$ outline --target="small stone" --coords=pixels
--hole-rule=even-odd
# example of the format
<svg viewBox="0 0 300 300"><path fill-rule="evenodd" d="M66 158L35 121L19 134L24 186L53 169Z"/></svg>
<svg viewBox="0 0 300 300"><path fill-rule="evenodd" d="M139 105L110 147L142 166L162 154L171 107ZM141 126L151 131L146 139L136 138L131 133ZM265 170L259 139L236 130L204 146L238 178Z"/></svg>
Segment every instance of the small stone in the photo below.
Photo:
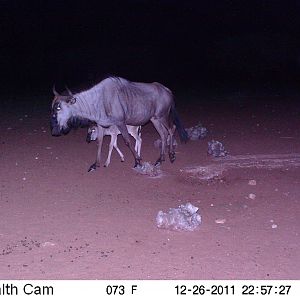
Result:
<svg viewBox="0 0 300 300"><path fill-rule="evenodd" d="M45 242L40 245L43 247L48 247L55 246L55 243L49 242Z"/></svg>
<svg viewBox="0 0 300 300"><path fill-rule="evenodd" d="M251 192L248 196L248 198L254 200L256 197L256 195L252 193Z"/></svg>
<svg viewBox="0 0 300 300"><path fill-rule="evenodd" d="M224 224L226 221L225 217L224 219L219 218L221 219L217 219L216 218L215 223L220 224Z"/></svg>
<svg viewBox="0 0 300 300"><path fill-rule="evenodd" d="M272 224L272 227L271 225L272 229L276 229L278 226L276 224Z"/></svg>
<svg viewBox="0 0 300 300"><path fill-rule="evenodd" d="M249 180L248 182L248 186L249 185L255 186L256 184L256 180Z"/></svg>

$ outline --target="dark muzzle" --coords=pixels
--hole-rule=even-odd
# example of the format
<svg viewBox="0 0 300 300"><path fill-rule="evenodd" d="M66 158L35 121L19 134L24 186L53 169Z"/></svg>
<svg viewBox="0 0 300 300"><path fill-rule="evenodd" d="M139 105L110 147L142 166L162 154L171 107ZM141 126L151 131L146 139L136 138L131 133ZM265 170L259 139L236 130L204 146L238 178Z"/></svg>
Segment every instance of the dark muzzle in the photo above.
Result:
<svg viewBox="0 0 300 300"><path fill-rule="evenodd" d="M86 138L86 142L89 143L91 142L91 134L89 131Z"/></svg>
<svg viewBox="0 0 300 300"><path fill-rule="evenodd" d="M51 132L52 136L61 136L62 135L59 129L55 127L51 129Z"/></svg>
<svg viewBox="0 0 300 300"><path fill-rule="evenodd" d="M53 114L51 117L50 123L51 131L52 136L60 136L61 134L61 132L57 121L56 114Z"/></svg>

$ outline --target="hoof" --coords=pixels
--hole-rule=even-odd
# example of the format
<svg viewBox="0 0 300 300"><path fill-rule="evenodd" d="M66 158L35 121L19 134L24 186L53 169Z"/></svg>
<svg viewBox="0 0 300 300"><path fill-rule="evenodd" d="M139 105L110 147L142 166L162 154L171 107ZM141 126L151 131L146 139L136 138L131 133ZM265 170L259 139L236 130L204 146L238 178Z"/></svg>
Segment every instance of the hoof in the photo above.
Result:
<svg viewBox="0 0 300 300"><path fill-rule="evenodd" d="M134 168L141 167L142 167L142 165L140 161L136 161L134 165Z"/></svg>
<svg viewBox="0 0 300 300"><path fill-rule="evenodd" d="M157 160L154 165L155 167L159 167L161 164L162 163L161 160Z"/></svg>
<svg viewBox="0 0 300 300"><path fill-rule="evenodd" d="M169 158L171 163L175 163L174 162L176 159L175 153L174 152L169 154Z"/></svg>
<svg viewBox="0 0 300 300"><path fill-rule="evenodd" d="M96 167L96 163L92 164L88 170L88 172L95 171L97 166Z"/></svg>
<svg viewBox="0 0 300 300"><path fill-rule="evenodd" d="M134 168L139 167L143 166L141 164L141 159L136 159L135 161Z"/></svg>

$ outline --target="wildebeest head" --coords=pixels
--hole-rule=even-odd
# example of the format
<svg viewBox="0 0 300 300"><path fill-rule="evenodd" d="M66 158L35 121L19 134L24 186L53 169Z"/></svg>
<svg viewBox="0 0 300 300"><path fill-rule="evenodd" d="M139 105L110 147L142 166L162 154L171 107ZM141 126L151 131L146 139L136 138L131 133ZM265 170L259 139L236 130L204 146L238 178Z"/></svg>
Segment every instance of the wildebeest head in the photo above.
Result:
<svg viewBox="0 0 300 300"><path fill-rule="evenodd" d="M53 88L54 98L52 102L51 117L51 131L53 136L59 136L63 134L67 134L72 128L86 127L90 125L90 121L84 118L78 117L76 113L76 109L74 104L76 103L76 98L68 88L66 88L68 93L67 95L61 95L56 91L54 87Z"/></svg>
<svg viewBox="0 0 300 300"><path fill-rule="evenodd" d="M69 121L72 117L73 113L72 110L72 106L76 103L76 99L69 89L67 89L68 93L68 95L60 95L55 89L55 87L53 87L54 98L52 102L51 115L51 131L53 136L59 136L62 134L67 134L70 130Z"/></svg>
<svg viewBox="0 0 300 300"><path fill-rule="evenodd" d="M95 141L97 138L98 132L97 125L92 125L88 127L88 131L86 139L86 140L89 144L91 141Z"/></svg>

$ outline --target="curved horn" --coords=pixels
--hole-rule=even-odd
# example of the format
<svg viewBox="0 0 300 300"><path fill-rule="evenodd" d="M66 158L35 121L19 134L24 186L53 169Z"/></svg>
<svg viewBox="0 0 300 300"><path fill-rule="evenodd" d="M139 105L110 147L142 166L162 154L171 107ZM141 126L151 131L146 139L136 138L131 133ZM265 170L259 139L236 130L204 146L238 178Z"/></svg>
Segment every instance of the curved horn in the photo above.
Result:
<svg viewBox="0 0 300 300"><path fill-rule="evenodd" d="M70 89L66 86L65 87L67 91L70 96L73 96L73 94Z"/></svg>
<svg viewBox="0 0 300 300"><path fill-rule="evenodd" d="M53 89L52 90L55 96L60 96L60 94L56 91L55 87L55 83L53 86Z"/></svg>

